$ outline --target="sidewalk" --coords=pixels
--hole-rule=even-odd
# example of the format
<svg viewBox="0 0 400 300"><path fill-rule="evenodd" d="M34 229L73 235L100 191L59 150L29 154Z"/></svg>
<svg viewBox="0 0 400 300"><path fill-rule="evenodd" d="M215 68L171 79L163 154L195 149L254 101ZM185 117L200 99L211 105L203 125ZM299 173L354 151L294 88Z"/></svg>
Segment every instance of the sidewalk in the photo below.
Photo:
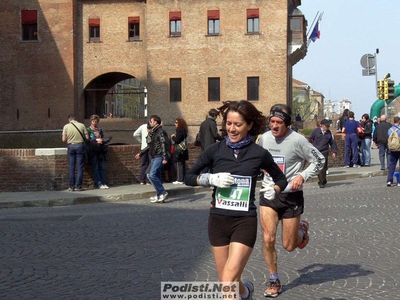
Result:
<svg viewBox="0 0 400 300"><path fill-rule="evenodd" d="M126 201L149 198L156 194L152 186L133 184L131 185L117 186L115 187L111 186L109 190L92 189L88 189L81 192L55 191L16 192L8 192L0 193L0 208L34 207L55 206L63 206L79 204L86 204L103 202ZM380 164L378 154L378 149L371 149L371 166L359 168L345 168L341 167L329 169L329 174L327 178L328 183L327 188L329 187L329 182L369 177L386 176L388 172L380 170ZM192 194L209 191L209 188L199 187L191 187L183 185L175 185L171 183L165 183L163 187L168 191L169 197L173 197L184 194ZM319 179L315 177L310 179L307 183L317 183ZM382 178L383 185L387 180ZM257 183L261 187L261 181Z"/></svg>

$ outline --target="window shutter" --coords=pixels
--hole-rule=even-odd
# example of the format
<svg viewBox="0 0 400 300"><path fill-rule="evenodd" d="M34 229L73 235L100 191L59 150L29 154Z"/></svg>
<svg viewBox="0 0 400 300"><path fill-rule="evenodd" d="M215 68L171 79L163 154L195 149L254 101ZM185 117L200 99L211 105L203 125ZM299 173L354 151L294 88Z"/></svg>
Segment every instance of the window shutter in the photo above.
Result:
<svg viewBox="0 0 400 300"><path fill-rule="evenodd" d="M21 13L21 21L23 25L28 25L37 24L37 11L35 10L22 10Z"/></svg>
<svg viewBox="0 0 400 300"><path fill-rule="evenodd" d="M128 23L131 24L139 24L140 22L140 17L129 17L128 19Z"/></svg>
<svg viewBox="0 0 400 300"><path fill-rule="evenodd" d="M247 18L259 18L259 9L247 9Z"/></svg>
<svg viewBox="0 0 400 300"><path fill-rule="evenodd" d="M219 20L220 16L219 15L219 10L210 10L208 11L207 12L208 20Z"/></svg>
<svg viewBox="0 0 400 300"><path fill-rule="evenodd" d="M182 20L181 19L181 13L180 11L178 12L170 12L169 15L170 21Z"/></svg>
<svg viewBox="0 0 400 300"><path fill-rule="evenodd" d="M94 27L99 27L100 25L100 19L89 19L89 26Z"/></svg>

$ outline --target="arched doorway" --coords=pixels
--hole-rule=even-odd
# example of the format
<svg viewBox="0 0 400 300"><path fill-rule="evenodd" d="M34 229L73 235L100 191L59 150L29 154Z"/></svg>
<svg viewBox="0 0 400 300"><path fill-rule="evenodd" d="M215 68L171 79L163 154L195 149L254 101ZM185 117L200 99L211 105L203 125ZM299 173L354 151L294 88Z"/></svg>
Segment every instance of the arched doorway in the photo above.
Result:
<svg viewBox="0 0 400 300"><path fill-rule="evenodd" d="M92 80L84 89L83 94L85 106L85 119L88 119L92 114L96 114L102 117L110 117L119 118L123 117L130 118L142 118L147 116L146 107L146 89L144 85L141 81L129 74L117 72L112 72L101 75Z"/></svg>

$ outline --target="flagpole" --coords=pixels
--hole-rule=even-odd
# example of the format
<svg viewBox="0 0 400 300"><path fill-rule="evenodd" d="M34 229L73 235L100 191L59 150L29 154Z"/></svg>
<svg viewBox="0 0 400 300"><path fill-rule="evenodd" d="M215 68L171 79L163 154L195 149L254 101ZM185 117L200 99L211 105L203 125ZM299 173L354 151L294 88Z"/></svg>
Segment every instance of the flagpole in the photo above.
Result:
<svg viewBox="0 0 400 300"><path fill-rule="evenodd" d="M310 38L313 33L313 29L314 30L316 25L322 20L323 12L321 13L318 11L313 21L312 26L311 25L306 36L308 36L307 42L307 46L308 48L311 42L311 40ZM317 17L318 15L318 19ZM311 30L311 34L310 32Z"/></svg>
<svg viewBox="0 0 400 300"><path fill-rule="evenodd" d="M314 27L315 22L319 14L319 11L318 11L315 17L314 18L314 19L311 25L308 29L307 35L305 36L309 36L310 32Z"/></svg>

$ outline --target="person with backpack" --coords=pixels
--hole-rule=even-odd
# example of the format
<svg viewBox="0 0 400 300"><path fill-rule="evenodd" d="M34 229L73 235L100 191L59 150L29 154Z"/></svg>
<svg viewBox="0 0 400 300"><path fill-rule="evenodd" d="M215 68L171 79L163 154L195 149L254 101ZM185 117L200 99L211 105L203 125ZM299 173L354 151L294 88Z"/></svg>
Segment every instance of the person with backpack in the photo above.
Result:
<svg viewBox="0 0 400 300"><path fill-rule="evenodd" d="M390 152L389 163L389 167L387 181L387 187L391 187L393 183L393 179L397 163L400 159L400 125L399 127L400 118L396 116L393 121L395 121L394 122L393 126L388 130L389 139L388 137L388 148ZM397 182L397 186L400 186L400 182Z"/></svg>

